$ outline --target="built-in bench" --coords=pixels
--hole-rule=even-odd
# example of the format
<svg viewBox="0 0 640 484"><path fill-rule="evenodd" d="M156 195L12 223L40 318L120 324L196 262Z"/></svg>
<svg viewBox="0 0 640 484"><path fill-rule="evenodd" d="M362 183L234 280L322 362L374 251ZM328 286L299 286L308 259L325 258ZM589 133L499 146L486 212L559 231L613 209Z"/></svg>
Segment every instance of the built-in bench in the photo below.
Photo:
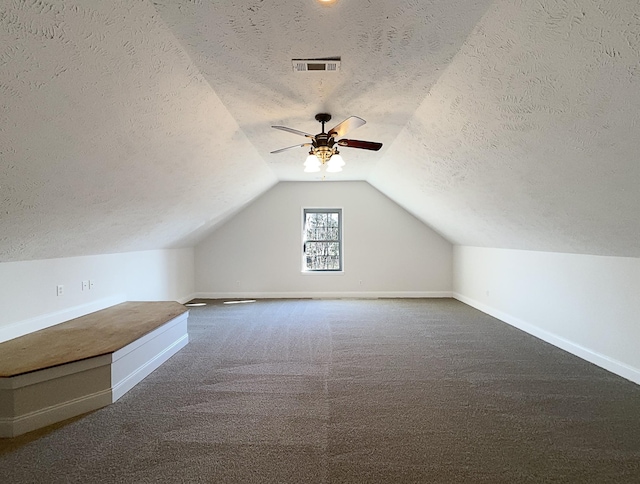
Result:
<svg viewBox="0 0 640 484"><path fill-rule="evenodd" d="M105 406L113 403L188 343L187 321L188 309L176 302L126 302L0 344L0 437L13 437Z"/></svg>

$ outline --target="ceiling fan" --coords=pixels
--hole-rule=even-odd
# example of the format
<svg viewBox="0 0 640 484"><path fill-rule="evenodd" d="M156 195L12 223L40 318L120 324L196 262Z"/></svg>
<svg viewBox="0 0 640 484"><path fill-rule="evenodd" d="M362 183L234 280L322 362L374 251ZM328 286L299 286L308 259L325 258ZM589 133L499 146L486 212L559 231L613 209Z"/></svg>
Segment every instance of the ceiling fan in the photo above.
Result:
<svg viewBox="0 0 640 484"><path fill-rule="evenodd" d="M356 116L352 116L343 121L325 133L325 123L331 120L331 115L327 113L320 113L315 116L316 120L322 124L322 132L315 135L283 126L271 126L274 128L307 137L310 141L270 152L273 154L299 147L310 147L309 155L304 164L306 172L315 172L320 171L320 167L326 164L326 172L339 172L345 164L338 150L338 146L378 151L382 147L382 143L358 140L344 139L339 139L348 132L365 124L365 120Z"/></svg>

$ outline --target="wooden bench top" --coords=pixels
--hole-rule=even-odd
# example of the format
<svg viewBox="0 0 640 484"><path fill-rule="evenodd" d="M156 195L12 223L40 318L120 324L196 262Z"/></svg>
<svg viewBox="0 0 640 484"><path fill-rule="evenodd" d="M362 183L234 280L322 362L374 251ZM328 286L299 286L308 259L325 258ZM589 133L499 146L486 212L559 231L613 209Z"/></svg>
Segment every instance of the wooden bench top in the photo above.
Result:
<svg viewBox="0 0 640 484"><path fill-rule="evenodd" d="M126 302L4 342L0 344L0 377L10 377L115 352L189 310L177 302Z"/></svg>

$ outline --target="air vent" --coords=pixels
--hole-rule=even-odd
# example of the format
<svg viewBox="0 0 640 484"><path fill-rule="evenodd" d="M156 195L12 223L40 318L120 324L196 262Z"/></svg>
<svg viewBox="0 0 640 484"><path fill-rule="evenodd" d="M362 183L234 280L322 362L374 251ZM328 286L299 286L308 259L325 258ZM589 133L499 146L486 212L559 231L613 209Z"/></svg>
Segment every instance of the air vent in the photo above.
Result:
<svg viewBox="0 0 640 484"><path fill-rule="evenodd" d="M340 57L334 57L330 58L310 59L292 59L293 70L296 72L336 72L340 70L340 64L341 62Z"/></svg>

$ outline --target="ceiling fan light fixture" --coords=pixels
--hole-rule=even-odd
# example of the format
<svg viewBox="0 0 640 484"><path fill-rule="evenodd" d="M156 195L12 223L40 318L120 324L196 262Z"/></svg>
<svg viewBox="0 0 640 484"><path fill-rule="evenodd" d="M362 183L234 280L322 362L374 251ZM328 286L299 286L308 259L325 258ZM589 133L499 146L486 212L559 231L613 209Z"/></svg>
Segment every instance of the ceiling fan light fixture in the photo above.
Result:
<svg viewBox="0 0 640 484"><path fill-rule="evenodd" d="M321 163L319 159L315 155L311 150L303 165L305 166L304 172L311 173L320 171Z"/></svg>
<svg viewBox="0 0 640 484"><path fill-rule="evenodd" d="M321 165L321 162L313 152L310 152L305 161L304 164L305 167L318 167L318 169Z"/></svg>
<svg viewBox="0 0 640 484"><path fill-rule="evenodd" d="M330 173L334 173L342 171L342 167L346 164L345 163L340 154L337 153L331 157L328 162L326 171Z"/></svg>
<svg viewBox="0 0 640 484"><path fill-rule="evenodd" d="M342 157L337 150L336 150L334 155L329 159L329 165L333 164L333 165L342 167L345 166L345 162Z"/></svg>

